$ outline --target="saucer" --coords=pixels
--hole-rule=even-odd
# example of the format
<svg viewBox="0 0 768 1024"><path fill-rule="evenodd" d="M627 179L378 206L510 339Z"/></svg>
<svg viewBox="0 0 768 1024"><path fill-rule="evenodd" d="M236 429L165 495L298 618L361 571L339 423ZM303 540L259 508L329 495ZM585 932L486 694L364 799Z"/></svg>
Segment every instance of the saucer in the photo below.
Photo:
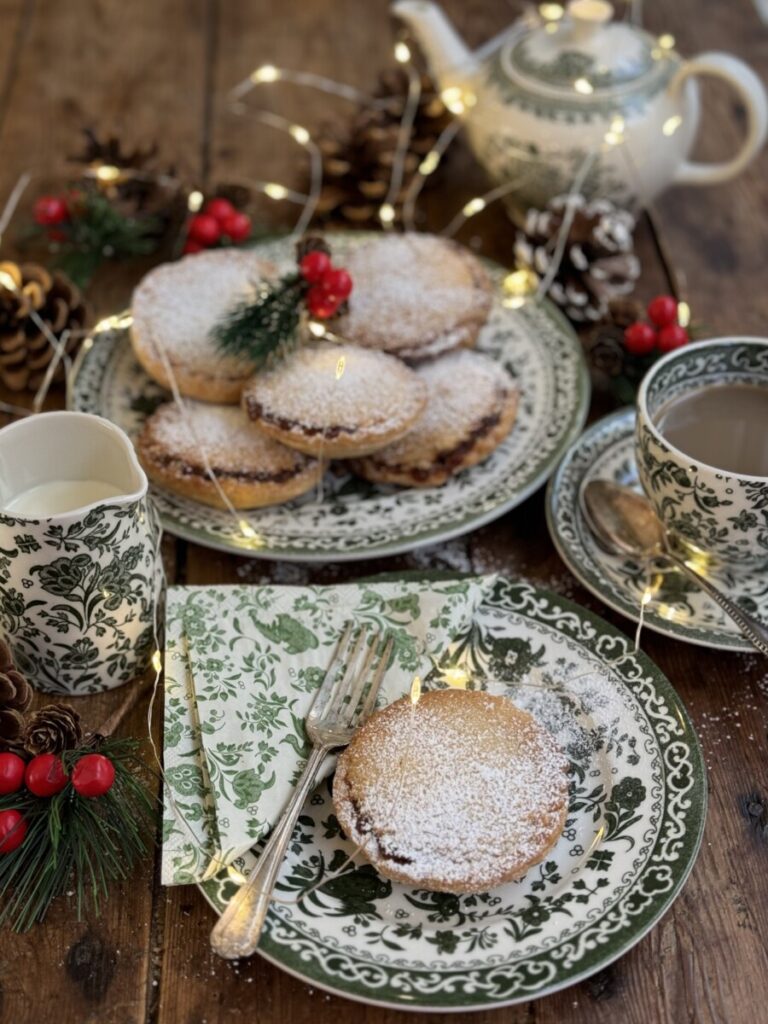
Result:
<svg viewBox="0 0 768 1024"><path fill-rule="evenodd" d="M660 559L647 566L635 559L606 554L594 539L581 512L579 496L586 482L603 477L640 490L634 454L635 411L631 408L621 410L598 421L571 446L550 481L547 493L547 521L551 537L562 559L581 583L610 607L635 621L639 620L641 602L645 593L650 596L644 615L645 627L672 638L715 649L753 652L754 648L722 610L691 581ZM712 572L709 578L751 614L768 624L768 566L768 561L735 576L727 571Z"/></svg>

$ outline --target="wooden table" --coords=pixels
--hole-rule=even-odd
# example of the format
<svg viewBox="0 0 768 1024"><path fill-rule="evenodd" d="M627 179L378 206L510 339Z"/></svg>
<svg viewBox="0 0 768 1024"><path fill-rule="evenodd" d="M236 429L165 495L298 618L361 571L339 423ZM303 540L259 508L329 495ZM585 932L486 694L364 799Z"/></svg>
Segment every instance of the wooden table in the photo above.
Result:
<svg viewBox="0 0 768 1024"><path fill-rule="evenodd" d="M66 3L0 0L0 204L24 169L39 176L28 197L67 176L66 156L79 149L78 131L85 124L119 132L130 142L159 141L162 152L186 174L209 183L248 176L291 183L300 176L294 148L268 130L244 123L221 110L224 92L263 62L326 73L362 87L373 87L376 71L391 62L389 19L384 0L157 0L135 4L110 0L70 0ZM768 1013L768 784L766 773L768 672L758 655L716 654L648 633L643 646L679 690L699 730L709 771L710 810L701 856L680 898L659 925L624 958L587 981L535 1003L474 1015L473 1020L549 1024L556 1021L625 1024L762 1021ZM217 1024L244 1021L301 1024L407 1021L407 1014L367 1008L311 988L258 958L232 965L212 957L207 942L214 915L194 888L160 888L156 853L111 900L102 913L79 923L67 898L54 907L45 924L23 936L0 936L0 1017L15 1024L60 1020L63 1024ZM765 276L768 161L763 157L734 183L716 189L671 191L658 205L658 237L643 223L637 244L644 263L641 298L669 288L658 242L687 277L693 312L712 334L765 334L768 309ZM628 633L631 627L578 586L557 557L546 533L542 493L490 526L419 555L341 566L291 567L219 554L166 536L164 550L169 578L180 583L343 580L383 570L434 567L498 571L531 579L600 612ZM645 20L650 30L673 32L684 54L723 47L748 60L764 77L768 72L768 30L748 0L725 3L648 0ZM743 128L744 111L727 90L706 86L707 135L698 145L699 155L712 159L734 150ZM516 0L451 0L445 5L470 44L478 44L505 26L522 5ZM438 231L467 198L485 188L468 155L456 154L448 185L430 201L430 227ZM277 108L311 126L341 114L343 106L286 86L268 95ZM116 310L126 302L142 268L134 264L100 273L90 293L98 314ZM510 262L512 233L499 208L489 208L461 237L481 240L483 253ZM95 726L121 698L120 693L82 700L78 706ZM135 736L145 733L145 706L140 706L124 727ZM290 214L266 202L264 218Z"/></svg>

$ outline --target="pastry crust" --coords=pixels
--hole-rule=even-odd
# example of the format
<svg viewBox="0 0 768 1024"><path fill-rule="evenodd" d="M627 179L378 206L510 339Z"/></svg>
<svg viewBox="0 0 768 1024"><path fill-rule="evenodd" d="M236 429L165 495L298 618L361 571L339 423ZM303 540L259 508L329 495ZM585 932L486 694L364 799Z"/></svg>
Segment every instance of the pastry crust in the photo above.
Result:
<svg viewBox="0 0 768 1024"><path fill-rule="evenodd" d="M384 234L356 248L346 260L354 285L348 312L340 320L336 329L343 337L363 346L381 349L413 362L437 356L457 348L474 346L479 330L486 321L491 308L493 287L491 279L478 259L466 248L450 240L427 234L412 233Z"/></svg>
<svg viewBox="0 0 768 1024"><path fill-rule="evenodd" d="M426 403L426 387L414 372L392 356L351 345L324 342L301 347L273 368L256 374L243 391L243 404L251 420L267 436L301 452L323 457L340 459L358 457L379 450L407 433L421 414Z"/></svg>
<svg viewBox="0 0 768 1024"><path fill-rule="evenodd" d="M201 446L221 488L236 509L247 509L282 503L305 493L319 483L323 471L321 463L267 439L252 425L239 407L187 401L185 405L188 421L175 403L163 404L149 417L137 442L138 456L149 477L156 483L182 496L219 508L227 507L207 472L201 452Z"/></svg>
<svg viewBox="0 0 768 1024"><path fill-rule="evenodd" d="M362 460L354 460L352 470L369 481L409 486L427 487L442 485L453 475L486 459L512 430L517 414L520 394L514 380L505 368L485 354L462 350L420 366L415 370L428 389L428 402L424 413L405 437L384 449Z"/></svg>
<svg viewBox="0 0 768 1024"><path fill-rule="evenodd" d="M341 827L382 875L415 887L454 893L480 892L519 878L548 855L563 830L568 806L567 760L550 733L526 712L507 699L483 693L452 689L427 692L415 706L407 696L371 716L340 755L333 786L333 803Z"/></svg>
<svg viewBox="0 0 768 1024"><path fill-rule="evenodd" d="M163 387L170 388L170 380L160 353L164 351L182 395L216 403L239 403L244 382L253 374L253 362L242 357L221 354L210 336L211 329L242 299L253 296L260 281L275 275L275 267L246 250L220 249L187 256L179 260L156 267L143 278L133 294L131 338L135 355L146 372Z"/></svg>

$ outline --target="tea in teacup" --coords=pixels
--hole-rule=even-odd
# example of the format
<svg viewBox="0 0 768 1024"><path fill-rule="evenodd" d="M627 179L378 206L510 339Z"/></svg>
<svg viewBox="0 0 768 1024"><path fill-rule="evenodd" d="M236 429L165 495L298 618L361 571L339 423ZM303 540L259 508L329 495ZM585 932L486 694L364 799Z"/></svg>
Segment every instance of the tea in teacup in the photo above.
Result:
<svg viewBox="0 0 768 1024"><path fill-rule="evenodd" d="M669 443L695 460L740 476L768 476L768 386L745 383L719 383L686 392L661 406L653 419L660 433Z"/></svg>

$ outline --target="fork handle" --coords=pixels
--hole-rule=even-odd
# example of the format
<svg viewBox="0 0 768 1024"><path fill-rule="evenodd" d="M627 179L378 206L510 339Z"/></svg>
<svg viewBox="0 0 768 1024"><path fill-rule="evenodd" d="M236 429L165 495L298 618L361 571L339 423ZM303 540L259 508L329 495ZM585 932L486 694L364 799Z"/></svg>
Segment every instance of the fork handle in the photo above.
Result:
<svg viewBox="0 0 768 1024"><path fill-rule="evenodd" d="M311 790L323 761L331 748L327 746L315 746L312 750L297 786L260 857L245 884L241 886L212 930L210 940L213 951L223 958L232 959L251 955L257 948L278 874L299 812Z"/></svg>

